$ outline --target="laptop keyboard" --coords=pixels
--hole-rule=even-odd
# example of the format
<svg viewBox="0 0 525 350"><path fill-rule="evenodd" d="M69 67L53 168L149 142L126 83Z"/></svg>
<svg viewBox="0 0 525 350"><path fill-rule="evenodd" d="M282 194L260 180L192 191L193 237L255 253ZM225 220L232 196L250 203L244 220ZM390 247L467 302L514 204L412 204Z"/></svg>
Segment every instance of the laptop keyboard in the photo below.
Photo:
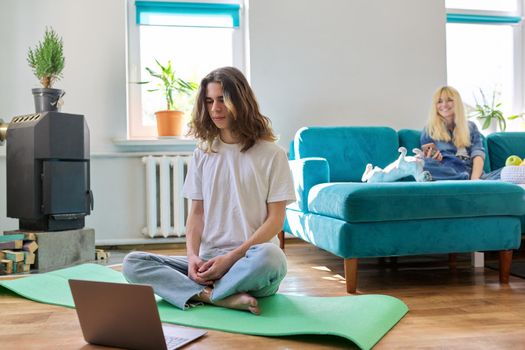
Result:
<svg viewBox="0 0 525 350"><path fill-rule="evenodd" d="M177 346L182 344L188 341L188 339L187 338L167 336L166 338L165 336L166 343L168 350L175 349Z"/></svg>

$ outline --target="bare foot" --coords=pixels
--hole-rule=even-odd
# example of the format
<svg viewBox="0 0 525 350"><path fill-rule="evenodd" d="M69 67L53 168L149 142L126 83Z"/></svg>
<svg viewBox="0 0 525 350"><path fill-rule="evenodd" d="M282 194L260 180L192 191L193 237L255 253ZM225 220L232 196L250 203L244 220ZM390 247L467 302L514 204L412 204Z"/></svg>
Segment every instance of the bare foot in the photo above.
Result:
<svg viewBox="0 0 525 350"><path fill-rule="evenodd" d="M256 315L260 315L260 309L258 305L257 299L250 295L246 293L239 293L221 300L215 301L214 304L228 308L243 310L247 310Z"/></svg>
<svg viewBox="0 0 525 350"><path fill-rule="evenodd" d="M260 309L256 298L246 293L239 293L231 296L224 299L215 301L211 301L210 297L211 295L211 289L206 288L201 292L190 299L194 300L199 301L206 303L224 307L233 309L244 310L248 311L256 315L260 315Z"/></svg>

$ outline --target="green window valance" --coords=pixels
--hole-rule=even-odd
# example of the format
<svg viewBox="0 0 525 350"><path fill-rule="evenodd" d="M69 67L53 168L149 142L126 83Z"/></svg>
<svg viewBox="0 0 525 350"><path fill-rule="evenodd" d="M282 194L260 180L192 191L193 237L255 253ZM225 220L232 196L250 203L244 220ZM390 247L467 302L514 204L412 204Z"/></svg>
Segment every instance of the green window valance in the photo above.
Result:
<svg viewBox="0 0 525 350"><path fill-rule="evenodd" d="M140 25L158 25L200 27L218 27L235 28L239 27L240 8L240 4L210 3L167 2L135 1L136 11L136 23Z"/></svg>
<svg viewBox="0 0 525 350"><path fill-rule="evenodd" d="M493 16L483 15L461 14L457 14L447 14L447 23L459 23L482 24L516 24L521 22L522 18L515 16Z"/></svg>

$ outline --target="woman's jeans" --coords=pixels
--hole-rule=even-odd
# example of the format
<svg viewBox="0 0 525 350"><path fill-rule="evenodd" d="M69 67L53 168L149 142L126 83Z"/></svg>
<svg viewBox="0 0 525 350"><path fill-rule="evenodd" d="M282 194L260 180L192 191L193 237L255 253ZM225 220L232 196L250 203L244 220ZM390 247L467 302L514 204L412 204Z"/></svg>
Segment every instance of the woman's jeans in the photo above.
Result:
<svg viewBox="0 0 525 350"><path fill-rule="evenodd" d="M438 161L430 158L425 158L424 170L429 171L432 177L432 180L470 180L470 169L463 166L456 166L456 164ZM482 174L480 179L485 180L500 180L501 169L498 169L491 172Z"/></svg>
<svg viewBox="0 0 525 350"><path fill-rule="evenodd" d="M280 248L272 243L263 243L251 247L243 258L239 259L222 278L216 281L212 290L211 300L216 301L238 293L245 292L255 297L263 297L275 294L287 271L286 257ZM163 299L181 309L187 308L189 299L202 291L206 287L197 283L188 277L188 262L187 257L179 256L166 256L143 252L132 252L125 257L123 265L123 275L131 283L150 284L153 288L155 293Z"/></svg>

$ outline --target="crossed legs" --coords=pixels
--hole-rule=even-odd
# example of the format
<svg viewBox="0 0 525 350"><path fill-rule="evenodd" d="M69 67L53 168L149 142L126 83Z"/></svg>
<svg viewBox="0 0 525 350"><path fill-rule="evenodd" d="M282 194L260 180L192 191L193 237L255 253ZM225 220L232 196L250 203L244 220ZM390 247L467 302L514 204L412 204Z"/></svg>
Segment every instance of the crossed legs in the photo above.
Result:
<svg viewBox="0 0 525 350"><path fill-rule="evenodd" d="M126 279L132 283L151 284L156 294L172 304L182 309L187 308L190 300L208 303L230 308L246 310L256 314L260 313L256 298L275 294L279 287L280 283L287 273L286 257L279 247L271 243L265 243L253 246L249 249L244 257L237 261L221 279L215 282L213 288L206 287L195 282L188 277L188 263L186 257L174 256L165 256L142 252L132 252L125 257L123 267L123 273Z"/></svg>

